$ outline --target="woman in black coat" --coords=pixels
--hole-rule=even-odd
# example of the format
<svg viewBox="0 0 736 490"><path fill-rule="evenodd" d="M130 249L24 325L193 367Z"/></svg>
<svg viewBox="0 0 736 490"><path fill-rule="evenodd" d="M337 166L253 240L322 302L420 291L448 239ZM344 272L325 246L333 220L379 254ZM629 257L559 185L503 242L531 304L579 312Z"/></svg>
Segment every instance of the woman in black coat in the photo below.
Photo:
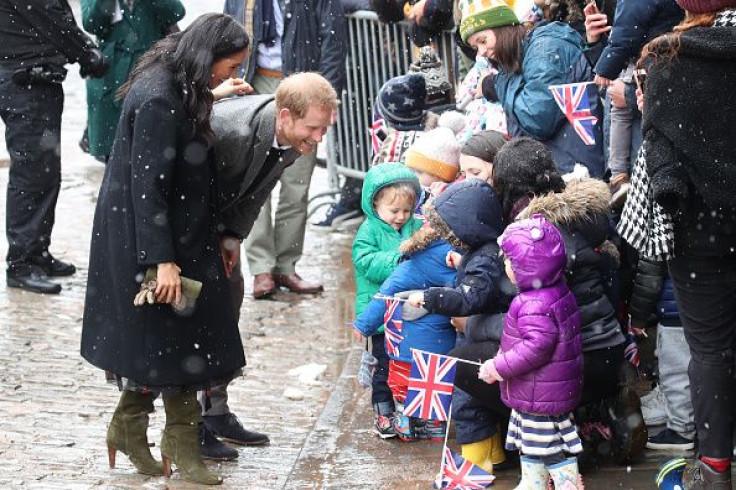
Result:
<svg viewBox="0 0 736 490"><path fill-rule="evenodd" d="M673 217L675 257L667 261L686 338L691 354L689 372L700 458L685 468L683 480L686 488L701 489L731 488L732 431L734 407L734 368L736 336L736 201L733 196L736 185L736 127L733 109L736 105L736 92L732 86L736 76L736 0L678 0L678 4L686 11L686 17L673 33L657 38L645 47L643 59L650 63L644 92L643 125L645 158L653 199Z"/></svg>
<svg viewBox="0 0 736 490"><path fill-rule="evenodd" d="M92 364L114 374L123 392L107 433L110 464L114 467L116 450L127 454L140 473L169 476L172 460L187 479L208 485L223 481L204 466L199 455L197 425L199 414L195 391L233 378L245 364L243 349L225 275L216 226L216 170L212 150L214 136L209 122L213 99L211 89L232 76L248 54L248 38L242 26L226 15L209 14L197 18L186 30L159 41L142 58L121 91L125 98L119 127L101 187L94 220L81 347L82 356ZM162 393L167 420L161 443L163 465L152 458L146 438L148 414L153 411L153 398ZM155 304L134 305L133 301L149 268L156 274ZM201 293L194 304L182 310L172 308L182 297L182 276L202 283Z"/></svg>

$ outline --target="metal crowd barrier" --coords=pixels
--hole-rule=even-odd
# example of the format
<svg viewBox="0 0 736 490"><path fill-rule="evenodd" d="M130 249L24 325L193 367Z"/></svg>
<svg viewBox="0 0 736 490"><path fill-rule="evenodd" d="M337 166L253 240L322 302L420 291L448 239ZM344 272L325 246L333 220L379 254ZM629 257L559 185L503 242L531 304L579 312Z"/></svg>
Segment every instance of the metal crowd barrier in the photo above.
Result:
<svg viewBox="0 0 736 490"><path fill-rule="evenodd" d="M346 60L347 85L341 96L338 120L327 140L327 167L331 190L313 196L312 200L338 193L342 176L363 179L370 165L371 155L371 141L369 130L372 123L372 106L380 88L390 78L408 73L410 65L418 51L411 41L408 32L408 23L380 23L375 12L360 11L346 15L348 30L348 52ZM445 32L437 42L437 52L450 81L454 85L456 66L455 46L452 32Z"/></svg>

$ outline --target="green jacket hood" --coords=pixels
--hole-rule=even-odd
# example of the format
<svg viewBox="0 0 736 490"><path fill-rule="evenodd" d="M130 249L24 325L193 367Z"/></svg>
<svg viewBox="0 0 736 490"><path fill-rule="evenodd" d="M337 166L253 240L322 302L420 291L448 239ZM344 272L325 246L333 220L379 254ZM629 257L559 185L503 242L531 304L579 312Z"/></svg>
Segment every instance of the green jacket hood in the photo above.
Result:
<svg viewBox="0 0 736 490"><path fill-rule="evenodd" d="M373 205L373 201L375 196L379 190L388 185L403 182L411 184L415 187L416 196L414 208L421 195L422 190L418 179L411 170L401 163L381 163L374 166L366 173L362 189L361 204L362 209L367 218L373 220L377 220L385 226L389 228L391 227L382 221L377 215Z"/></svg>

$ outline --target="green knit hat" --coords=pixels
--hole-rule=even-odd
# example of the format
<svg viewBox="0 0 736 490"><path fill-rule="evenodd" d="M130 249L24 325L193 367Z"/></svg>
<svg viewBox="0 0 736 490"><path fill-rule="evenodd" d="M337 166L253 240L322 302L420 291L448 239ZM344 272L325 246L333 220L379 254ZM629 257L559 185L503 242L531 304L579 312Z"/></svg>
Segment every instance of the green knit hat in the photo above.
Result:
<svg viewBox="0 0 736 490"><path fill-rule="evenodd" d="M461 12L460 34L463 41L467 43L468 38L475 33L486 29L512 25L516 25L520 23L515 13L504 0L460 0L458 5Z"/></svg>

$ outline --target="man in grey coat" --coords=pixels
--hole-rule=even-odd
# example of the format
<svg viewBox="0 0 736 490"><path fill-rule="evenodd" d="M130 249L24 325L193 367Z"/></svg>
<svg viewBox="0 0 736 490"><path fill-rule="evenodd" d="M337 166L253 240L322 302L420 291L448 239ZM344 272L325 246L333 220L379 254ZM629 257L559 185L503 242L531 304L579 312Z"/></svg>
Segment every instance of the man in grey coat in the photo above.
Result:
<svg viewBox="0 0 736 490"><path fill-rule="evenodd" d="M283 78L293 73L304 72L317 72L324 75L339 95L345 85L346 75L345 61L347 41L344 15L340 0L312 0L296 1L274 0L226 0L224 12L242 23L252 41L252 51L242 67L242 77L260 94L273 94ZM294 293L305 294L317 293L323 290L321 283L305 280L298 275L295 268L302 255L307 218L308 192L317 152L303 154L298 164L286 169L280 180L280 189L273 219L271 201L267 200L245 243L245 248L250 272L253 277L253 295L256 299L267 298L283 287Z"/></svg>
<svg viewBox="0 0 736 490"><path fill-rule="evenodd" d="M213 106L212 127L217 137L215 146L221 218L218 228L222 236L220 246L233 297L233 305L238 315L244 298L244 280L241 269L240 244L249 234L255 221L285 169L293 164L300 155L312 153L325 135L334 118L338 104L337 94L325 77L315 73L300 73L284 78L274 95L257 95L224 99ZM200 451L203 457L216 460L231 460L238 457L238 452L219 441L217 437L240 445L264 445L270 441L266 435L246 430L230 410L227 403L227 385L215 387L201 394L200 400L203 410L203 421L200 425Z"/></svg>

